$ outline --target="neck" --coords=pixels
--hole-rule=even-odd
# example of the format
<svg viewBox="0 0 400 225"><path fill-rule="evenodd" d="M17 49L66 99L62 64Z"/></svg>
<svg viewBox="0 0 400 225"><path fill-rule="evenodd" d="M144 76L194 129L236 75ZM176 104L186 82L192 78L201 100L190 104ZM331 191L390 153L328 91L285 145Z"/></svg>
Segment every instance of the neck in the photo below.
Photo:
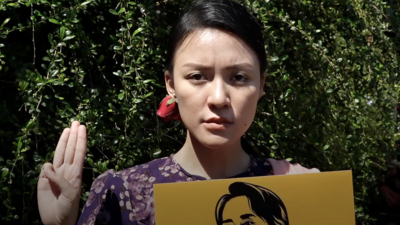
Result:
<svg viewBox="0 0 400 225"><path fill-rule="evenodd" d="M234 176L247 170L250 162L250 157L241 147L240 139L228 146L224 146L219 149L213 148L212 149L205 146L198 142L188 131L187 134L186 142L180 150L174 157L181 167L191 174L201 176L207 179L221 179Z"/></svg>

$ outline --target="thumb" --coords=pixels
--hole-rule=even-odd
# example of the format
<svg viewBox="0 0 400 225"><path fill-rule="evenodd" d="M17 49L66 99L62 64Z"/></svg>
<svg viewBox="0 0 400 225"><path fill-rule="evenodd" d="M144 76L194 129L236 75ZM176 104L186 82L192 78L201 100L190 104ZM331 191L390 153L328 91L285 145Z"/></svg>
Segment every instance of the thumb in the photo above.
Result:
<svg viewBox="0 0 400 225"><path fill-rule="evenodd" d="M51 183L55 185L55 188L59 190L61 194L71 201L73 201L77 198L78 194L78 191L64 178L62 174L57 174L54 169L53 165L50 163L46 163L43 167L44 175L48 178Z"/></svg>

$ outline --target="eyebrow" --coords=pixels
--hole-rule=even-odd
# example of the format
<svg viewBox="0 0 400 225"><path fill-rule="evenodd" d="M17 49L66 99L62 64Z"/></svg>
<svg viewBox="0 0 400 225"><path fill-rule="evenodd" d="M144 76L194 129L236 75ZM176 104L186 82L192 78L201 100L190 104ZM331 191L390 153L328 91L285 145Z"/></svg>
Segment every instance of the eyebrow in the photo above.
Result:
<svg viewBox="0 0 400 225"><path fill-rule="evenodd" d="M244 214L239 217L243 220L246 219L247 219L251 217L255 217L255 215L251 214ZM233 220L231 219L227 219L221 222L224 223L229 223L229 222L233 223Z"/></svg>
<svg viewBox="0 0 400 225"><path fill-rule="evenodd" d="M240 63L236 64L230 65L224 68L224 69L229 70L248 69L253 69L255 68L252 64L248 63ZM195 63L187 63L182 66L184 67L188 67L205 70L210 70L213 68L211 67Z"/></svg>
<svg viewBox="0 0 400 225"><path fill-rule="evenodd" d="M247 219L251 217L255 217L254 216L253 214L244 214L239 217L243 220L246 219Z"/></svg>
<svg viewBox="0 0 400 225"><path fill-rule="evenodd" d="M232 219L229 219L222 221L222 223L233 223L233 220Z"/></svg>

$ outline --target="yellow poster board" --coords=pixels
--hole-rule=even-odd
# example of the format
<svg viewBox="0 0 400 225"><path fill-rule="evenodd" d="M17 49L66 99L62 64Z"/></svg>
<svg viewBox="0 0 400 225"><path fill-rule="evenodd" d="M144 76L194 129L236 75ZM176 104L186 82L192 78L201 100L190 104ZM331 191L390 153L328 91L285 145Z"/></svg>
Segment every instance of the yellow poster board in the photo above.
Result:
<svg viewBox="0 0 400 225"><path fill-rule="evenodd" d="M304 225L355 225L355 214L351 171L338 171L307 174L242 178L177 183L155 184L154 189L156 225L162 225L259 225L263 224Z"/></svg>

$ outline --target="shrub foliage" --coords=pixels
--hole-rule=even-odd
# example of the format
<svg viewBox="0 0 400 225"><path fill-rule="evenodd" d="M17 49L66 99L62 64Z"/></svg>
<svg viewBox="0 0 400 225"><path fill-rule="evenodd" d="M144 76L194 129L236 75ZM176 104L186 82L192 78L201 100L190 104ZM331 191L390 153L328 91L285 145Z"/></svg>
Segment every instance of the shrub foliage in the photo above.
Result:
<svg viewBox="0 0 400 225"><path fill-rule="evenodd" d="M74 119L82 122L88 127L88 153L85 164L82 201L86 200L88 188L94 177L105 170L127 168L177 151L184 141L185 127L178 122L164 123L155 115L158 104L166 94L163 73L169 31L187 1L159 0L118 1L110 0L67 1L57 0L1 0L0 5L0 197L0 219L3 224L25 224L40 223L36 199L36 186L41 164L51 160L60 134ZM265 94L260 101L256 118L245 138L264 156L290 159L309 167L317 167L324 171L353 169L356 215L359 224L374 224L370 205L377 205L379 195L376 187L385 168L384 159L395 154L394 145L396 134L394 108L399 98L400 77L399 73L400 3L394 0L330 0L326 1L292 0L242 0L256 14L265 28L266 46L269 54Z"/></svg>

